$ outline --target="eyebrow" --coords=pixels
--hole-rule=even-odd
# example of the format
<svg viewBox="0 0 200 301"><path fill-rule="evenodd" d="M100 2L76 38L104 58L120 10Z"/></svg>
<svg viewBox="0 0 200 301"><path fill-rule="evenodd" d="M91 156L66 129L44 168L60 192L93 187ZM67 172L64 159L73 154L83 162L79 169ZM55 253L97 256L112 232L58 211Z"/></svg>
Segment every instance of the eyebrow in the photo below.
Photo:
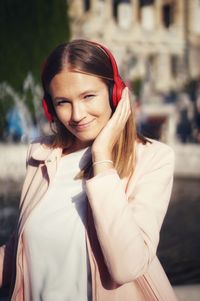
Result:
<svg viewBox="0 0 200 301"><path fill-rule="evenodd" d="M82 96L89 93L97 93L97 91L95 90L89 89L85 91L80 94L79 96Z"/></svg>
<svg viewBox="0 0 200 301"><path fill-rule="evenodd" d="M63 100L69 101L71 100L65 97L63 97L59 96L61 97L56 97L52 100L54 101L58 101Z"/></svg>
<svg viewBox="0 0 200 301"><path fill-rule="evenodd" d="M96 92L98 91L89 89L79 94L79 97L81 97L85 95L91 93L89 94L94 93L98 93ZM56 101L61 100L72 101L70 99L66 97L58 96L59 97L55 97L54 100L54 101L58 100Z"/></svg>

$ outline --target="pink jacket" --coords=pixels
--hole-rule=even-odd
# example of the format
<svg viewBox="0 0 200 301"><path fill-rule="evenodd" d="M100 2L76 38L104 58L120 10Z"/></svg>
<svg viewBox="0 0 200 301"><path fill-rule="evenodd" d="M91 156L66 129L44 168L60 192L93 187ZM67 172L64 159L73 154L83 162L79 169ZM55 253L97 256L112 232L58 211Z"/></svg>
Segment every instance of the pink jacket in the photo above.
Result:
<svg viewBox="0 0 200 301"><path fill-rule="evenodd" d="M173 180L174 154L170 147L153 139L151 144L137 144L137 164L132 177L121 180L115 170L111 169L86 181L86 191L88 199L88 213L86 235L87 246L91 268L93 301L178 301L156 255L160 230L169 202ZM39 142L35 142L29 147L27 159L27 173L21 195L19 224L16 233L7 245L0 248L0 286L11 283L12 291L11 300L24 301L24 287L27 279L23 269L23 232L27 220L44 195L55 173L57 165L62 153L62 148L52 149L43 145Z"/></svg>

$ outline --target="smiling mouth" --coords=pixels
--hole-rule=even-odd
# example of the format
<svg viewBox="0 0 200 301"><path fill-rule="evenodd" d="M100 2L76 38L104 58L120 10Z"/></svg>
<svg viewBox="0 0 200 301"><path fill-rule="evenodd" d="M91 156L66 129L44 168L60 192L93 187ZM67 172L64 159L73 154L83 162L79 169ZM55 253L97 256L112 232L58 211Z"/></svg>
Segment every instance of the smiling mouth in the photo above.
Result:
<svg viewBox="0 0 200 301"><path fill-rule="evenodd" d="M78 131L82 131L90 127L93 122L95 119L92 120L86 123L78 124L75 125L74 123L72 126L73 128Z"/></svg>

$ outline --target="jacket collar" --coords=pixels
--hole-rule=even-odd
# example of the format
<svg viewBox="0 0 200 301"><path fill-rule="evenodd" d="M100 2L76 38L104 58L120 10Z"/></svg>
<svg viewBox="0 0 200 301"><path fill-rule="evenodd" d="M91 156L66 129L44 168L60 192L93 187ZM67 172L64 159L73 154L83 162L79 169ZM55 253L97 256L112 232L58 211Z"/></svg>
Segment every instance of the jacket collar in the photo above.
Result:
<svg viewBox="0 0 200 301"><path fill-rule="evenodd" d="M58 159L61 158L62 154L62 148L55 148L53 149L45 145L41 144L39 144L41 145L34 150L33 151L31 156L32 158L33 159L37 161L42 161L46 163L47 164L53 162Z"/></svg>

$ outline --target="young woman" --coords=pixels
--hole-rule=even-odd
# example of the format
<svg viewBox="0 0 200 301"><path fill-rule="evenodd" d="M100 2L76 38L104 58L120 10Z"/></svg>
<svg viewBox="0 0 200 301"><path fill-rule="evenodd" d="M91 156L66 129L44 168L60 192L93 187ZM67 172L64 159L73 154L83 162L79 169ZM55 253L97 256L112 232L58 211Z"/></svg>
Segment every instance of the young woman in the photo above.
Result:
<svg viewBox="0 0 200 301"><path fill-rule="evenodd" d="M40 138L29 146L27 160L27 174L23 188L20 205L20 216L17 232L7 246L1 248L0 259L0 285L11 285L11 300L74 301L173 301L177 300L169 282L156 256L160 230L169 202L173 180L174 154L170 147L160 142L139 136L136 132L133 108L128 91L118 73L116 62L107 48L96 43L84 40L76 40L58 46L46 60L42 74L44 93L43 106L47 117L51 123L54 134L49 137Z"/></svg>

